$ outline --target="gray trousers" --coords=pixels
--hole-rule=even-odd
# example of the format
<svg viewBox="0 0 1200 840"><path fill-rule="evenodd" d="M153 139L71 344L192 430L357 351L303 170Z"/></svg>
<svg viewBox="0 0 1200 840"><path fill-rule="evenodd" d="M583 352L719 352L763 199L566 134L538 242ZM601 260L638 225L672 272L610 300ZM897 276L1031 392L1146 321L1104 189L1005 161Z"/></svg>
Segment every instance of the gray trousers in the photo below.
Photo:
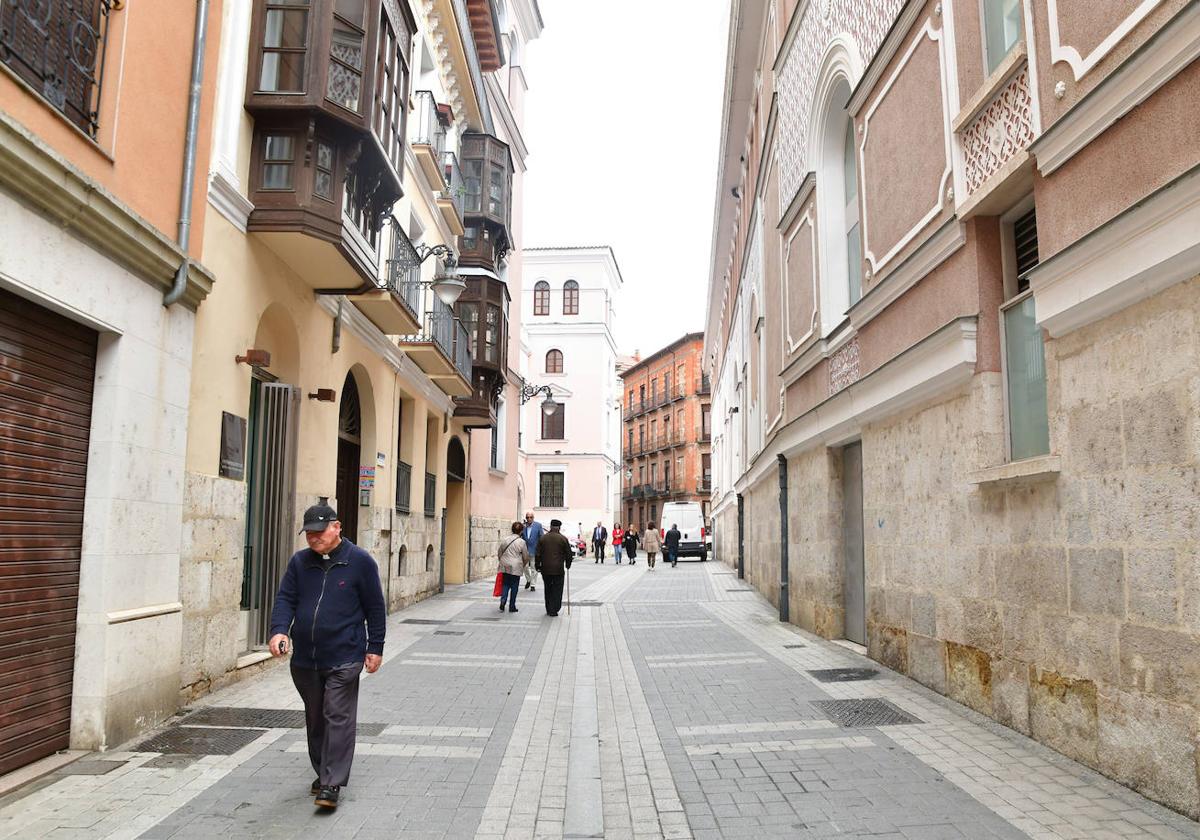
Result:
<svg viewBox="0 0 1200 840"><path fill-rule="evenodd" d="M348 783L355 746L359 676L364 664L357 663L346 667L322 670L291 667L291 673L294 684L304 703L309 757L321 786L342 786Z"/></svg>

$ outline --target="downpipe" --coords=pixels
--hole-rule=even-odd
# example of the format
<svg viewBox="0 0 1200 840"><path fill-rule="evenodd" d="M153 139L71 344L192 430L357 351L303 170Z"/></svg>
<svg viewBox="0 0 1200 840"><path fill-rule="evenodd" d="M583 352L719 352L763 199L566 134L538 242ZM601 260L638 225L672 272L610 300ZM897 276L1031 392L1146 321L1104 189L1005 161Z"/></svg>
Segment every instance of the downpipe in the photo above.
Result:
<svg viewBox="0 0 1200 840"><path fill-rule="evenodd" d="M777 456L779 484L780 524L780 551L781 555L779 617L782 622L788 622L790 618L789 589L789 552L787 464L786 458L781 454Z"/></svg>
<svg viewBox="0 0 1200 840"><path fill-rule="evenodd" d="M740 493L736 495L737 507L737 525L738 553L737 570L739 579L744 579L744 506L743 497Z"/></svg>
<svg viewBox="0 0 1200 840"><path fill-rule="evenodd" d="M188 270L190 265L188 253L190 243L191 211L195 170L199 114L206 43L206 32L209 7L209 0L197 0L190 87L189 92L177 241L183 253L183 261L177 269L172 286L163 297L163 306L169 306L179 301L186 291Z"/></svg>

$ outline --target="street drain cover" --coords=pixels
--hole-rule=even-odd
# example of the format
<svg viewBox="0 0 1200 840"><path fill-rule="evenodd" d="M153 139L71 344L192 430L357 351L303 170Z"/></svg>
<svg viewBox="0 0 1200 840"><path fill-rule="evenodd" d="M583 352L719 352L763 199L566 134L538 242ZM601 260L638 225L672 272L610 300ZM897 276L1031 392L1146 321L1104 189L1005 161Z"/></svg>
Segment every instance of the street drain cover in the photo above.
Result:
<svg viewBox="0 0 1200 840"><path fill-rule="evenodd" d="M175 755L167 754L158 756L148 761L140 766L144 768L165 769L185 769L190 766L198 760L199 756L191 755Z"/></svg>
<svg viewBox="0 0 1200 840"><path fill-rule="evenodd" d="M63 775L101 775L106 774L124 765L126 761L100 760L85 760L73 762L62 769Z"/></svg>
<svg viewBox="0 0 1200 840"><path fill-rule="evenodd" d="M747 587L738 587L736 588L731 588L724 590L727 592L749 592L754 591Z"/></svg>
<svg viewBox="0 0 1200 840"><path fill-rule="evenodd" d="M434 631L434 635L461 636L463 636L467 634L463 631L436 630L438 631Z"/></svg>
<svg viewBox="0 0 1200 840"><path fill-rule="evenodd" d="M409 619L404 619L399 623L422 625L442 625L450 623L450 620L420 619L411 618Z"/></svg>
<svg viewBox="0 0 1200 840"><path fill-rule="evenodd" d="M584 600L582 601L572 601L567 603L571 606L582 607L599 607L604 602L592 600Z"/></svg>
<svg viewBox="0 0 1200 840"><path fill-rule="evenodd" d="M193 755L231 755L260 737L265 730L259 729L174 726L135 746L132 751Z"/></svg>
<svg viewBox="0 0 1200 840"><path fill-rule="evenodd" d="M811 670L807 672L822 683L859 681L870 680L879 673L875 670L868 668L837 668L831 669Z"/></svg>
<svg viewBox="0 0 1200 840"><path fill-rule="evenodd" d="M807 645L796 643L798 644L789 644L782 646L786 649L792 649L803 648Z"/></svg>
<svg viewBox="0 0 1200 840"><path fill-rule="evenodd" d="M186 726L242 727L261 728L301 728L305 727L304 712L300 710L232 707L205 707L187 716L182 723Z"/></svg>
<svg viewBox="0 0 1200 840"><path fill-rule="evenodd" d="M923 723L924 722L895 706L888 701L875 698L815 701L811 704L825 714L827 718L844 728L855 728L905 724Z"/></svg>

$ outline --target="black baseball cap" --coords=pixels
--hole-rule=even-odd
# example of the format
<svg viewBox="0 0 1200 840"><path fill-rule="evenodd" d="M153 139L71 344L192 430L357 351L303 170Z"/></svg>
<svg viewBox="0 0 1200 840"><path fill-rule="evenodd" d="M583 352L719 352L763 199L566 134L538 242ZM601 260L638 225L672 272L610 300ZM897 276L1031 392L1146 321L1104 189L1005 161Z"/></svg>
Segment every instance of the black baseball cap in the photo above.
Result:
<svg viewBox="0 0 1200 840"><path fill-rule="evenodd" d="M562 523L559 519L552 519L550 523L552 528L557 527L561 527Z"/></svg>
<svg viewBox="0 0 1200 840"><path fill-rule="evenodd" d="M302 531L317 532L324 531L331 522L338 521L338 514L330 505L321 503L311 506L304 512Z"/></svg>

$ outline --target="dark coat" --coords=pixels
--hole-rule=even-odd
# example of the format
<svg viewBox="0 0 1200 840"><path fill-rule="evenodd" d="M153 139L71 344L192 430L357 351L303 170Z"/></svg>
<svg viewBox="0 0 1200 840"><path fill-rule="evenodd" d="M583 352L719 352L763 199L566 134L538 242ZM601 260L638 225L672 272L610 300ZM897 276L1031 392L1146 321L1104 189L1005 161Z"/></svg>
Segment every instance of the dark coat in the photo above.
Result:
<svg viewBox="0 0 1200 840"><path fill-rule="evenodd" d="M607 542L609 533L606 527L602 526L600 528L600 535L598 540L596 536L596 529L592 528L592 536L591 538L592 542Z"/></svg>
<svg viewBox="0 0 1200 840"><path fill-rule="evenodd" d="M570 568L574 554L572 547L567 538L557 531L551 530L543 535L537 546L536 559L536 568L545 576L559 576L565 574L565 570Z"/></svg>
<svg viewBox="0 0 1200 840"><path fill-rule="evenodd" d="M680 531L673 527L665 533L664 544L667 549L678 549L682 536Z"/></svg>
<svg viewBox="0 0 1200 840"><path fill-rule="evenodd" d="M329 556L332 562L326 571L321 555L306 547L292 556L279 587L272 612L270 635L285 633L292 637L292 665L301 668L326 669L363 662L367 653L383 655L386 621L386 607L377 564L366 551L343 538Z"/></svg>

